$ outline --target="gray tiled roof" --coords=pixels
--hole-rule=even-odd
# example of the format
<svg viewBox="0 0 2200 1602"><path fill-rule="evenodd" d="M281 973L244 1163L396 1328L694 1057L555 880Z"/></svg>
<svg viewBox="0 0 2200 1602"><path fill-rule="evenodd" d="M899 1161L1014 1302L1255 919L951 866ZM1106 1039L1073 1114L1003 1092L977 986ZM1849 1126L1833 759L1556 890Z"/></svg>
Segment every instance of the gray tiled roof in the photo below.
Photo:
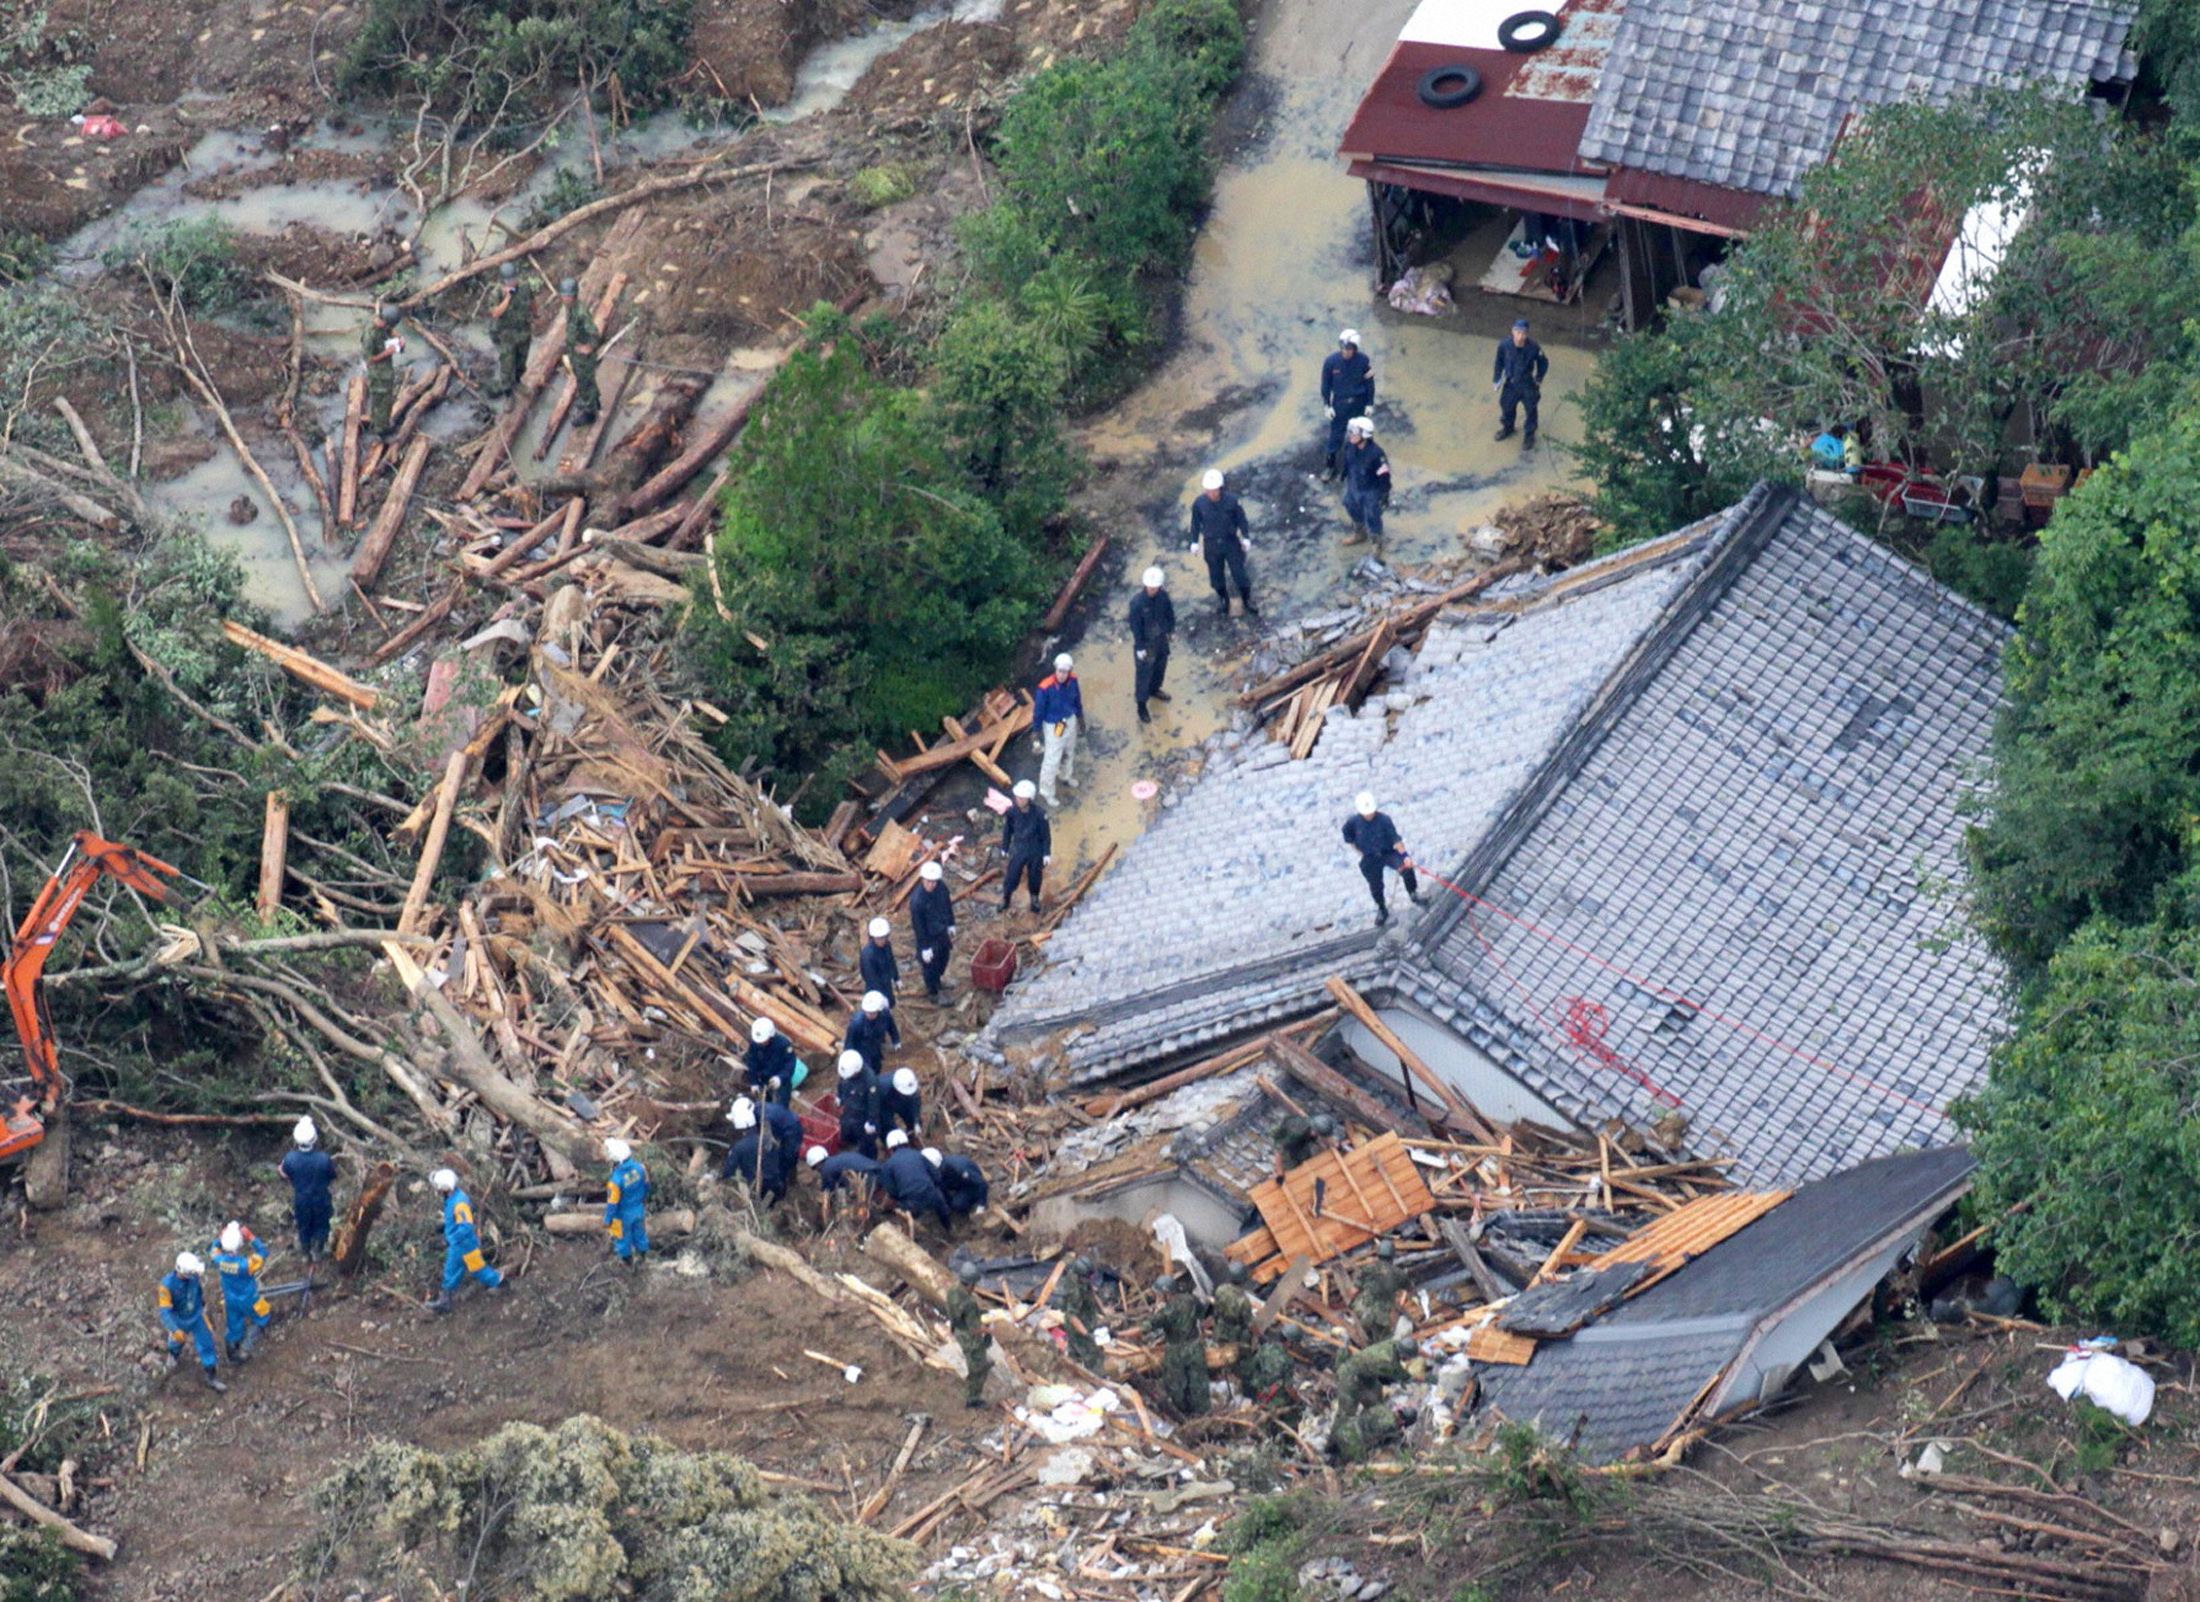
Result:
<svg viewBox="0 0 2200 1602"><path fill-rule="evenodd" d="M1747 1178L1792 1182L1951 1133L1938 1109L1978 1078L2000 1017L1998 968L1962 934L1959 800L1989 741L2003 627L1825 513L1763 487L1656 558L1606 561L1551 588L1432 628L1406 685L1411 707L1336 719L1306 763L1262 744L1194 784L1066 921L1048 948L1049 966L1010 991L991 1028L1007 1041L1070 1028L1069 1063L1085 1079L1163 1060L1320 1005L1324 976L1339 972L1378 999L1411 1000L1573 1117L1648 1122L1664 1109L1642 1080L1680 1099L1697 1149L1737 1155ZM1405 938L1376 943L1363 884L1337 830L1359 788L1382 796L1416 855L1521 923L1447 897ZM1603 1007L1603 1035L1566 1027Z"/></svg>
<svg viewBox="0 0 2200 1602"><path fill-rule="evenodd" d="M1973 1162L1961 1147L1878 1159L1799 1190L1791 1199L1570 1338L1541 1344L1527 1366L1483 1365L1478 1368L1481 1407L1564 1441L1579 1431L1578 1448L1585 1461L1601 1463L1658 1440L1740 1352L1754 1330L1853 1263L1869 1259L1888 1237L1945 1209L1965 1188ZM1822 1308L1817 1316L1837 1323L1848 1308Z"/></svg>
<svg viewBox="0 0 2200 1602"><path fill-rule="evenodd" d="M2137 0L1629 0L1594 99L1579 151L1587 159L1751 192L1791 196L1808 169L1826 158L1851 112L1907 99L1947 100L1967 91L2036 79L2073 89L2128 73L2125 46Z"/></svg>
<svg viewBox="0 0 2200 1602"><path fill-rule="evenodd" d="M1257 741L1185 793L1086 898L1048 944L1046 969L1012 991L994 1022L1011 1037L1079 1023L1095 1025L1071 1046L1071 1063L1096 1070L1173 1054L1263 1020L1304 1012L1330 972L1365 980L1390 964L1378 951L1367 890L1340 832L1357 791L1376 790L1417 856L1439 863L1463 858L1702 559L1701 547L1540 614L1441 624L1432 629L1405 688L1421 699L1389 726L1380 697L1358 717L1337 709L1308 760L1293 763L1283 746Z"/></svg>
<svg viewBox="0 0 2200 1602"><path fill-rule="evenodd" d="M1965 930L1955 889L1962 876L1959 804L1986 749L1998 694L2003 627L1828 514L1798 504L1755 553L1730 547L1731 579L1693 591L1671 622L1678 639L1592 751L1552 780L1552 800L1465 885L1489 904L1451 903L1398 986L1564 1110L1593 1121L1616 1112L1645 1123L1676 1099L1691 1120L1691 1146L1736 1155L1742 1178L1793 1183L1905 1146L1939 1145L1953 1134L1940 1109L1979 1078L2000 1014L1998 968ZM1603 1032L1575 1026L1600 1007Z"/></svg>

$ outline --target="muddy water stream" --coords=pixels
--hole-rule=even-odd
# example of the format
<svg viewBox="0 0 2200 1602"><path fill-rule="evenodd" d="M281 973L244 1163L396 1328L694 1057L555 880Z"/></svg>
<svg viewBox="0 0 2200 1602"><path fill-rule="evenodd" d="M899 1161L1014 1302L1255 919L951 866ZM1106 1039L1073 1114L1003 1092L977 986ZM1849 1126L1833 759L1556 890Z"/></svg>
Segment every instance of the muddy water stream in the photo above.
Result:
<svg viewBox="0 0 2200 1602"><path fill-rule="evenodd" d="M1358 328L1377 372L1379 435L1396 483L1381 559L1405 568L1462 554L1462 538L1505 502L1574 482L1564 453L1498 442L1490 371L1495 341L1525 311L1552 361L1542 407L1546 437L1567 437L1574 425L1569 400L1587 375L1606 290L1594 281L1583 306L1564 309L1484 294L1473 287L1511 224L1494 216L1456 251L1458 312L1443 319L1395 313L1374 294L1366 192L1334 156L1343 128L1411 9L1411 0L1271 0L1258 14L1237 111L1256 110L1254 129L1223 167L1195 252L1173 353L1147 383L1085 431L1095 462L1131 479L1137 513L1111 529L1122 562L1112 587L1081 609L1092 621L1073 645L1090 720L1075 793L1065 790L1054 818L1058 885L1112 844L1127 844L1163 803L1132 796L1135 781L1168 775L1172 758L1228 724L1240 653L1254 641L1260 623L1216 617L1203 561L1190 554L1185 517L1204 467L1222 466L1244 500L1253 531L1252 584L1266 624L1337 606L1359 586L1351 574L1372 548L1339 543L1347 527L1336 488L1318 479L1324 427L1318 392L1319 366L1343 326ZM1152 561L1166 570L1180 621L1169 686L1176 698L1142 729L1132 707L1132 663L1123 616L1139 570Z"/></svg>

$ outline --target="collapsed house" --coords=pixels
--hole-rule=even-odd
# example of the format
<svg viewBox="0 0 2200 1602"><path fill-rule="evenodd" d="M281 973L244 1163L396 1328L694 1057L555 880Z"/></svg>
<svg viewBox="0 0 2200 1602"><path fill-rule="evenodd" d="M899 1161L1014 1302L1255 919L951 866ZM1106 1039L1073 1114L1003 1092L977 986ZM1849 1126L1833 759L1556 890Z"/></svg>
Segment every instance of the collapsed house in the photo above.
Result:
<svg viewBox="0 0 2200 1602"><path fill-rule="evenodd" d="M1324 1008L1335 978L1367 997L1377 1027L1346 1017L1338 1035L1364 1080L1412 1108L1431 1099L1393 1045L1483 1117L1584 1130L1661 1127L1668 1148L1729 1158L1740 1181L1795 1186L1872 1158L1950 1142L1947 1104L1979 1081L2001 1016L2001 971L1963 924L1962 806L1986 758L2005 628L1927 576L1789 491L1761 486L1720 516L1556 578L1494 589L1430 628L1409 668L1356 715L1334 708L1309 755L1248 739L1180 796L1049 941L1046 969L1013 988L990 1026L995 1045L1058 1048L1075 1084L1092 1087L1158 1072ZM1360 789L1375 791L1417 860L1443 875L1430 906L1379 931L1341 825Z"/></svg>
<svg viewBox="0 0 2200 1602"><path fill-rule="evenodd" d="M2127 95L2138 67L2128 44L2137 6L2124 0L1675 0L1555 0L1558 31L1546 48L1506 48L1500 36L1521 9L1510 0L1421 0L1341 140L1351 174L1368 181L1381 275L1387 285L1466 208L1500 208L1521 218L1489 271L1483 287L1547 299L1575 297L1593 259L1616 243L1627 326L1640 326L1676 287L1693 288L1728 240L1751 233L1768 203L1796 196L1804 174L1827 159L1856 116L1907 99L1944 102L1992 88L2031 82L2071 94ZM1550 292L1535 249L1554 237L1566 246L1565 295Z"/></svg>

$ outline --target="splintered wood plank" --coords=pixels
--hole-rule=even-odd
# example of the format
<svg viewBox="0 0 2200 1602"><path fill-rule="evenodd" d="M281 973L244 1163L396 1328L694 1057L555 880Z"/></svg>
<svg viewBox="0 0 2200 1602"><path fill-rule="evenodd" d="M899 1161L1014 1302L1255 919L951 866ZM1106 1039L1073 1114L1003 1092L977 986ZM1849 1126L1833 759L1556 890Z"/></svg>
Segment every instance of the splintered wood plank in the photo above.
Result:
<svg viewBox="0 0 2200 1602"><path fill-rule="evenodd" d="M1266 1181L1252 1192L1251 1199L1274 1237L1275 1249L1286 1257L1304 1253L1314 1262L1326 1261L1430 1210L1434 1200L1396 1132L1387 1132L1365 1146L1317 1155L1278 1180ZM1326 1204L1327 1196L1354 1195L1369 1211L1363 1216L1342 1216ZM1325 1205L1315 1208L1316 1187L1324 1191Z"/></svg>

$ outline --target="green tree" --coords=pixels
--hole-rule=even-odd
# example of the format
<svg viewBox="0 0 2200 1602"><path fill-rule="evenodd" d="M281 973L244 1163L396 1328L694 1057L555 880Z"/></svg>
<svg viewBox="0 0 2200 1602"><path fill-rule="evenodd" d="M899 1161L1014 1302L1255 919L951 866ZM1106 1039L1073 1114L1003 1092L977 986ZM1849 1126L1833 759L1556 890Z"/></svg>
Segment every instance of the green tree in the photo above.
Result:
<svg viewBox="0 0 2200 1602"><path fill-rule="evenodd" d="M2079 926L2100 914L2140 923L2155 915L2157 891L2192 868L2200 805L2200 776L2191 757L2200 746L2200 407L2189 407L2168 426L2140 440L2063 503L2045 532L2007 667L2007 703L1997 731L1991 816L1971 837L1979 919L1999 949L2023 971L2038 969Z"/></svg>
<svg viewBox="0 0 2200 1602"><path fill-rule="evenodd" d="M2200 1343L2200 1122L2191 1111L2200 1096L2200 932L2102 921L2086 927L2055 956L2020 1030L1995 1054L1987 1088L1956 1109L1980 1160L1979 1202L1995 1226L1997 1262L2036 1292L2052 1316L2160 1335L2183 1347Z"/></svg>
<svg viewBox="0 0 2200 1602"><path fill-rule="evenodd" d="M817 772L816 795L828 795L867 758L870 746L963 710L993 681L1051 585L1051 566L1034 543L1016 537L994 504L972 488L927 397L889 385L870 372L837 315L819 315L812 344L787 362L744 434L714 550L718 589L697 609L691 638L700 668L730 719L719 735L727 755L788 777Z"/></svg>

